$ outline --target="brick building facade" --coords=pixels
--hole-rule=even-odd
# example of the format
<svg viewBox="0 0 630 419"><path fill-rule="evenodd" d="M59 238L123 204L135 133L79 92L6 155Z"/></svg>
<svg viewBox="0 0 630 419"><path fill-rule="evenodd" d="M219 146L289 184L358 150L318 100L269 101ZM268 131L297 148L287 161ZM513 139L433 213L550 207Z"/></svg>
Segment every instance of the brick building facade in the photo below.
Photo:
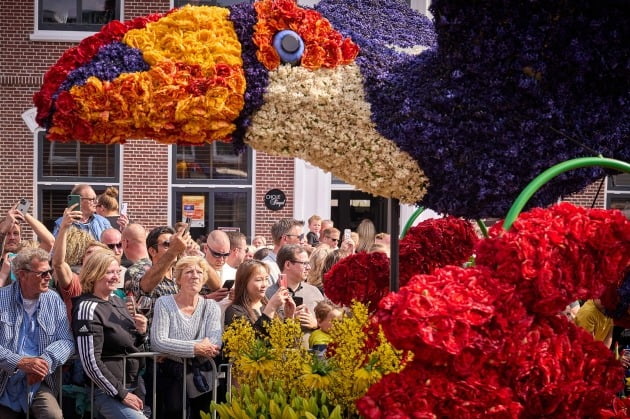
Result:
<svg viewBox="0 0 630 419"><path fill-rule="evenodd" d="M23 118L22 114L33 108L32 96L40 88L43 74L66 50L88 34L84 32L39 30L43 4L55 4L44 0L28 0L19 4L6 0L1 0L3 13L0 18L0 107L0 166L3 175L0 179L0 212L4 213L22 196L34 202L33 212L41 219L51 220L62 213L63 205L59 200L79 181L94 184L98 193L111 183L119 187L122 200L128 203L131 218L149 228L159 225L174 223L181 214L181 197L187 193L202 194L208 201L205 211L213 211L212 218L217 212L229 211L231 205L246 206L239 218L210 219L202 230L213 228L222 223L245 223L239 227L250 237L259 233L269 237L269 225L279 217L293 217L305 219L313 213L318 213L326 218L331 216L331 200L330 191L336 188L329 175L318 173L318 183L313 187L309 164L291 159L274 157L262 152L252 152L245 168L248 175L244 180L234 183L227 180L199 182L178 179L177 150L172 146L161 145L149 140L130 141L117 148L118 157L112 180L98 178L92 179L92 164L99 165L100 154L90 157L89 173L78 176L48 176L43 173L44 160L52 165L53 152L41 137L41 132L32 132L26 122L33 119L32 115ZM150 13L166 11L180 3L172 0L120 1L115 2L125 20ZM596 196L595 207L603 207L612 202L606 197L610 189L606 183L596 195L600 185L596 183L568 200L590 206ZM263 204L265 192L276 187L287 193L287 204L281 211L271 211ZM426 8L426 1L413 0L411 6ZM413 209L407 208L401 212L403 223ZM232 203L217 204L217 197L229 201L235 193ZM621 201L628 203L627 193Z"/></svg>

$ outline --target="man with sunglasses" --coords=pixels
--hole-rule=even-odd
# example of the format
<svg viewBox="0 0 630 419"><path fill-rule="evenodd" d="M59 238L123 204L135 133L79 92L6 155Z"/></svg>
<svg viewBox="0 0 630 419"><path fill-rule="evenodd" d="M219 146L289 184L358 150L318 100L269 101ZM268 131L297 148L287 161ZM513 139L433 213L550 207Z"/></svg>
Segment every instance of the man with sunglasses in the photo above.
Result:
<svg viewBox="0 0 630 419"><path fill-rule="evenodd" d="M225 268L226 262L231 253L230 239L226 232L219 230L214 230L209 233L205 244L203 247L205 258L208 263L217 273L221 279L221 285L228 279L235 279L230 277L230 271ZM227 288L221 287L208 293L205 289L205 298L213 299L218 302L224 301L230 292Z"/></svg>
<svg viewBox="0 0 630 419"><path fill-rule="evenodd" d="M297 245L304 239L304 235L303 230L304 222L299 220L288 218L282 218L273 224L271 228L271 234L274 245L273 251L268 254L262 261L268 265L270 269L270 274L269 276L272 283L277 282L278 276L281 270L276 260L279 252L283 246L292 244Z"/></svg>
<svg viewBox="0 0 630 419"><path fill-rule="evenodd" d="M320 240L320 242L328 246L332 249L337 249L340 241L340 234L341 234L339 230L333 227L334 228L329 228L323 231Z"/></svg>
<svg viewBox="0 0 630 419"><path fill-rule="evenodd" d="M52 271L49 262L49 253L41 249L30 248L19 252L12 262L17 278L16 282L0 289L0 309L3 314L4 332L0 334L0 418L18 418L28 411L34 418L64 418L57 400L59 367L64 364L74 352L74 341L70 328L65 305L57 293L48 289Z"/></svg>

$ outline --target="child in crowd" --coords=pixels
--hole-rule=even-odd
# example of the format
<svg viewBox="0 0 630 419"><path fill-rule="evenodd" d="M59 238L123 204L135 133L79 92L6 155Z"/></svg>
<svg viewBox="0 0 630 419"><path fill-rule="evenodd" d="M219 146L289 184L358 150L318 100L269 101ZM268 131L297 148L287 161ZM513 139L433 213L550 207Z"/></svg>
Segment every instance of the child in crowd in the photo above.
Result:
<svg viewBox="0 0 630 419"><path fill-rule="evenodd" d="M331 330L334 321L341 318L343 313L341 309L337 307L328 301L321 301L316 304L314 311L318 324L318 329L312 332L309 339L309 346L313 351L321 354L325 353L327 346L332 340L331 336L327 333Z"/></svg>
<svg viewBox="0 0 630 419"><path fill-rule="evenodd" d="M321 228L322 222L322 218L317 215L312 215L308 220L309 231L306 236L308 245L315 247L319 245L319 239Z"/></svg>

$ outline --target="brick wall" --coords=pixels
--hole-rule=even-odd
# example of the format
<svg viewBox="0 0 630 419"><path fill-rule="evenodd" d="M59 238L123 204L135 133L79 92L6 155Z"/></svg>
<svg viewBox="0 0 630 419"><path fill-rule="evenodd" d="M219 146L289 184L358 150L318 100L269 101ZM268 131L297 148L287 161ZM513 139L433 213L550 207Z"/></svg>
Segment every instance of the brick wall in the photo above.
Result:
<svg viewBox="0 0 630 419"><path fill-rule="evenodd" d="M291 158L283 158L275 157L263 152L256 152L256 176L254 205L255 219L255 235L262 235L266 237L268 244L272 243L270 231L272 224L280 218L292 218L294 205L293 199L294 160ZM287 197L287 202L284 208L279 211L272 211L266 208L264 201L265 193L272 189L279 189L283 191Z"/></svg>
<svg viewBox="0 0 630 419"><path fill-rule="evenodd" d="M589 208L605 208L605 188L606 190L605 180L599 180L589 185L581 191L566 198L563 200L577 205Z"/></svg>

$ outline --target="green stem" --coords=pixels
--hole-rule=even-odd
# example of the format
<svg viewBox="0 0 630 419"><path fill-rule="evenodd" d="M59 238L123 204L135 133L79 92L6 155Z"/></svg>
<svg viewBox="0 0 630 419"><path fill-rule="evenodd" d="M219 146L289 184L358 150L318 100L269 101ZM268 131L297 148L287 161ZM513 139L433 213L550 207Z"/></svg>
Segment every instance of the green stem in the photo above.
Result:
<svg viewBox="0 0 630 419"><path fill-rule="evenodd" d="M476 222L479 227L484 238L488 238L489 237L488 233L488 229L485 223L481 219L477 219Z"/></svg>
<svg viewBox="0 0 630 419"><path fill-rule="evenodd" d="M400 234L400 238L402 239L406 235L408 231L412 226L415 221L422 212L424 212L425 208L421 206L414 211L414 212L408 220L404 227L403 228Z"/></svg>
<svg viewBox="0 0 630 419"><path fill-rule="evenodd" d="M519 195L510 209L503 224L503 230L508 231L530 198L546 183L558 175L567 171L580 168L598 166L606 168L618 170L622 172L630 173L630 164L619 160L601 157L584 157L570 160L560 163L548 169L533 179Z"/></svg>

